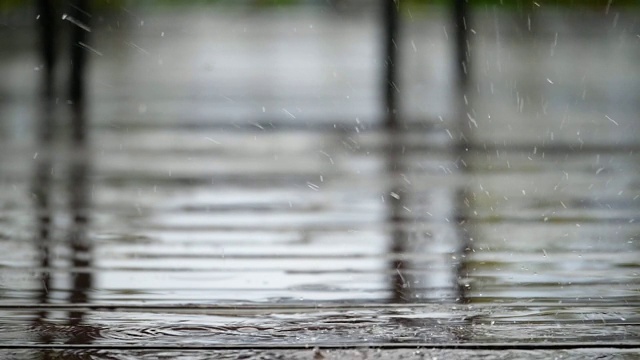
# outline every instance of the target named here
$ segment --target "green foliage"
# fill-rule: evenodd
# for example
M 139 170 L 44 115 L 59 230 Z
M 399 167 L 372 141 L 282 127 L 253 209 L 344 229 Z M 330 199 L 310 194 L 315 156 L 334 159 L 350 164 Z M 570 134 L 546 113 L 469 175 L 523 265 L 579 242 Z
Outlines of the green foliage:
M 23 0 L 0 0 L 0 11 L 16 8 L 27 5 L 27 2 Z

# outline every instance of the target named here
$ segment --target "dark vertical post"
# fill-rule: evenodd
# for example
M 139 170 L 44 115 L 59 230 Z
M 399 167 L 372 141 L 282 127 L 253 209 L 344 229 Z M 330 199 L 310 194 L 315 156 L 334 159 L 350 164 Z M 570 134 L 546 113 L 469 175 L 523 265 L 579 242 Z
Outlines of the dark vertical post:
M 55 11 L 54 2 L 49 0 L 38 0 L 37 5 L 37 14 L 40 43 L 40 56 L 42 63 L 41 98 L 42 116 L 38 125 L 38 137 L 41 142 L 48 143 L 53 139 L 54 120 L 52 115 L 53 111 L 54 93 L 55 84 L 54 79 L 56 60 L 56 55 L 55 51 L 56 41 Z
M 76 144 L 83 143 L 86 137 L 86 123 L 84 114 L 86 102 L 85 76 L 87 59 L 87 51 L 86 47 L 89 35 L 89 23 L 90 17 L 88 12 L 89 0 L 75 0 L 71 2 L 70 13 L 74 19 L 71 23 L 71 65 L 70 84 L 69 92 L 70 100 L 73 104 L 72 127 L 72 139 Z
M 56 52 L 56 40 L 55 11 L 54 2 L 49 0 L 38 0 L 36 4 L 36 16 L 38 28 L 39 44 L 38 48 L 41 64 L 39 119 L 37 124 L 37 140 L 40 147 L 39 152 L 40 156 L 37 160 L 33 176 L 32 191 L 34 195 L 37 232 L 35 242 L 39 255 L 39 266 L 42 270 L 40 274 L 41 286 L 37 299 L 39 303 L 44 304 L 49 302 L 49 290 L 51 286 L 51 253 L 50 248 L 52 219 L 50 199 L 51 185 L 51 173 L 52 163 L 48 148 L 54 138 L 54 118 L 53 113 L 54 107 Z M 41 310 L 34 322 L 39 323 L 45 322 L 48 315 L 47 310 Z M 42 336 L 41 341 L 46 344 L 53 339 L 49 336 Z
M 92 276 L 89 270 L 91 263 L 91 247 L 86 238 L 88 223 L 88 193 L 87 174 L 85 105 L 86 99 L 85 77 L 87 58 L 86 47 L 89 29 L 88 0 L 69 1 L 69 18 L 71 41 L 70 56 L 71 64 L 69 78 L 69 99 L 72 103 L 71 114 L 72 124 L 72 137 L 75 150 L 72 154 L 69 176 L 69 199 L 73 222 L 69 237 L 73 266 L 75 270 L 70 299 L 70 303 L 88 303 L 88 292 L 92 286 Z M 42 269 L 42 288 L 38 296 L 39 303 L 45 304 L 50 301 L 52 263 L 51 244 L 51 230 L 54 213 L 51 203 L 53 158 L 50 153 L 55 128 L 53 110 L 56 91 L 55 87 L 56 43 L 57 38 L 55 22 L 59 20 L 53 0 L 37 0 L 37 8 L 40 42 L 40 54 L 43 62 L 41 118 L 39 126 L 38 139 L 41 147 L 34 175 L 34 190 L 38 232 L 37 239 L 41 259 L 39 264 Z M 76 325 L 80 323 L 84 314 L 80 311 L 71 311 L 69 325 Z M 47 319 L 47 311 L 43 309 L 36 319 L 36 323 L 45 323 Z M 52 336 L 44 335 L 41 340 L 44 344 L 52 341 Z M 77 338 L 74 342 L 85 342 L 89 340 Z
M 467 131 L 468 127 L 463 125 L 469 106 L 467 94 L 470 83 L 470 55 L 469 32 L 470 25 L 469 0 L 454 0 L 453 18 L 455 29 L 455 59 L 456 99 L 454 103 L 457 120 L 462 141 L 456 148 L 460 172 L 459 176 L 465 176 L 468 171 L 466 167 L 468 155 L 466 151 L 470 135 Z M 457 302 L 464 303 L 470 302 L 466 280 L 469 276 L 468 256 L 472 253 L 472 242 L 466 223 L 468 210 L 469 198 L 464 188 L 460 188 L 456 193 L 456 230 L 458 237 L 457 252 L 458 262 L 454 264 L 457 284 L 455 291 Z
M 384 88 L 386 112 L 385 123 L 386 130 L 391 131 L 395 131 L 399 128 L 398 113 L 398 105 L 397 96 L 398 92 L 397 79 L 397 57 L 398 51 L 397 46 L 399 42 L 398 36 L 399 30 L 399 4 L 398 0 L 382 0 L 383 4 L 382 8 L 384 25 L 384 54 L 385 58 L 384 65 Z
M 389 140 L 387 150 L 387 170 L 391 184 L 385 197 L 389 213 L 388 220 L 390 227 L 391 235 L 390 254 L 394 259 L 390 262 L 391 282 L 391 303 L 407 302 L 410 298 L 407 279 L 405 277 L 406 271 L 404 262 L 402 258 L 406 248 L 406 233 L 402 227 L 402 218 L 401 213 L 405 192 L 398 180 L 398 174 L 402 172 L 401 152 L 402 142 L 399 131 L 398 104 L 397 66 L 398 62 L 399 4 L 398 0 L 382 0 L 382 17 L 384 28 L 384 42 L 383 83 L 385 114 L 384 125 Z
M 76 271 L 73 275 L 72 291 L 69 299 L 70 303 L 89 303 L 88 293 L 93 285 L 91 269 L 92 263 L 92 249 L 87 234 L 89 223 L 88 206 L 89 206 L 87 177 L 89 164 L 87 138 L 86 107 L 86 74 L 90 25 L 90 17 L 89 0 L 72 0 L 70 4 L 69 13 L 73 20 L 70 24 L 71 28 L 71 43 L 70 56 L 71 60 L 69 96 L 72 103 L 72 140 L 77 152 L 72 160 L 69 176 L 70 209 L 73 220 L 69 235 L 73 266 Z M 69 325 L 79 325 L 83 321 L 84 311 L 70 311 L 69 316 Z M 89 341 L 89 337 L 74 339 L 79 343 L 85 343 Z
M 469 78 L 469 62 L 470 58 L 469 49 L 469 39 L 468 35 L 469 17 L 468 0 L 454 0 L 454 9 L 455 41 L 455 51 L 456 71 L 457 81 L 460 88 L 467 86 Z

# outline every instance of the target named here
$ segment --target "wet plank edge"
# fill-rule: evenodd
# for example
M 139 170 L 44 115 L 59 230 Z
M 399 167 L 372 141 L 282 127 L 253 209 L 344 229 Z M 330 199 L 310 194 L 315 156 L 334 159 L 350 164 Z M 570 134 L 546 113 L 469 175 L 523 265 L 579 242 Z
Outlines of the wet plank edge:
M 528 309 L 542 307 L 556 308 L 560 307 L 567 308 L 581 307 L 613 309 L 618 308 L 629 308 L 640 307 L 640 301 L 631 301 L 627 298 L 622 297 L 619 302 L 613 303 L 609 297 L 602 303 L 593 298 L 588 302 L 570 301 L 573 299 L 563 299 L 563 303 L 558 303 L 558 299 L 553 299 L 549 302 L 541 301 L 513 302 L 492 300 L 494 302 L 465 304 L 453 302 L 444 302 L 440 301 L 417 303 L 359 303 L 343 304 L 319 303 L 304 303 L 262 304 L 236 303 L 219 305 L 199 304 L 107 304 L 84 304 L 80 303 L 72 304 L 0 304 L 0 311 L 17 310 L 75 310 L 98 311 L 165 311 L 178 312 L 185 311 L 189 312 L 200 311 L 210 314 L 219 313 L 231 313 L 236 314 L 240 311 L 244 311 L 289 313 L 315 311 L 353 311 L 423 309 L 436 309 L 463 310 L 467 307 L 471 306 L 475 309 L 487 307 L 508 307 L 512 309 Z
M 43 355 L 52 356 L 63 356 L 70 359 L 85 359 L 89 355 L 93 359 L 118 359 L 122 358 L 151 359 L 210 359 L 219 357 L 225 359 L 283 359 L 396 359 L 400 360 L 413 359 L 508 359 L 568 359 L 601 358 L 622 358 L 626 359 L 637 354 L 635 349 L 614 349 L 608 348 L 590 349 L 548 350 L 476 350 L 454 349 L 392 349 L 384 350 L 367 348 L 363 349 L 312 349 L 282 350 L 216 350 L 212 352 L 197 350 L 98 350 L 94 349 L 84 350 L 39 350 L 35 349 L 17 350 L 0 350 L 0 356 L 7 356 L 7 359 L 42 358 Z
M 93 349 L 114 350 L 286 350 L 319 349 L 333 350 L 348 349 L 423 349 L 476 350 L 562 350 L 585 349 L 640 349 L 640 340 L 631 342 L 587 342 L 570 343 L 556 342 L 534 343 L 413 343 L 356 343 L 344 344 L 318 343 L 296 344 L 262 344 L 258 343 L 250 344 L 204 345 L 101 345 L 75 344 L 35 344 L 31 345 L 13 344 L 0 344 L 0 349 L 34 349 L 67 350 Z

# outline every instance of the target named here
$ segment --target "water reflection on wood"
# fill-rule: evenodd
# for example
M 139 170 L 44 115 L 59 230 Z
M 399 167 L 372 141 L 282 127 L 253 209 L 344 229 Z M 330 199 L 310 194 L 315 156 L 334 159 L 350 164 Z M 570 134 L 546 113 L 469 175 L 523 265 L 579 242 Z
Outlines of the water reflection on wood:
M 15 50 L 15 60 L 0 58 L 1 64 L 25 77 L 41 80 L 38 145 L 2 143 L 1 174 L 0 295 L 1 342 L 17 348 L 55 347 L 51 358 L 65 351 L 94 355 L 147 345 L 155 349 L 276 347 L 429 347 L 454 348 L 635 347 L 640 339 L 638 291 L 638 184 L 637 123 L 617 115 L 596 125 L 592 112 L 577 112 L 561 126 L 554 126 L 556 141 L 542 141 L 552 121 L 543 116 L 530 123 L 520 119 L 547 111 L 559 115 L 552 107 L 518 108 L 525 96 L 568 102 L 575 89 L 570 86 L 551 89 L 537 80 L 554 70 L 541 55 L 533 62 L 546 63 L 531 71 L 510 57 L 528 57 L 534 50 L 516 42 L 498 43 L 487 31 L 514 22 L 511 16 L 487 11 L 457 48 L 442 35 L 442 28 L 451 29 L 451 9 L 403 23 L 402 33 L 389 27 L 379 39 L 380 12 L 343 21 L 331 13 L 299 12 L 235 14 L 230 12 L 140 13 L 117 27 L 113 19 L 90 18 L 104 23 L 91 32 L 101 56 L 78 44 L 90 45 L 86 4 L 80 2 L 62 12 L 83 25 L 58 19 L 58 41 L 73 38 L 56 65 L 63 78 L 20 69 L 26 50 Z M 610 73 L 633 77 L 632 51 L 620 52 Z M 45 38 L 39 51 L 46 68 L 55 69 L 56 55 L 48 52 Z M 434 95 L 447 92 L 447 111 L 433 110 Z M 465 77 L 455 89 L 442 86 L 438 71 L 447 68 L 443 82 Z M 408 98 L 396 94 L 402 84 L 403 94 L 419 93 L 419 104 L 398 104 Z M 469 71 L 469 46 L 485 56 Z M 575 137 L 583 129 L 604 129 L 603 136 Z M 471 30 L 469 17 L 457 15 L 459 29 Z M 491 56 L 497 56 L 506 68 L 496 71 Z M 41 9 L 42 29 L 50 27 L 42 16 L 58 11 Z M 441 66 L 438 55 L 462 65 Z M 635 37 L 610 30 L 629 44 Z M 382 15 L 398 17 L 396 1 L 388 1 L 394 12 Z M 599 51 L 610 47 L 605 40 L 593 44 Z M 517 107 L 510 102 L 513 91 L 520 91 Z M 599 77 L 589 85 L 604 93 Z M 420 66 L 395 68 L 398 60 Z M 623 13 L 618 26 L 630 29 Z M 577 75 L 562 73 L 568 83 Z M 18 102 L 1 106 L 28 107 Z
M 51 276 L 52 258 L 52 211 L 50 191 L 51 187 L 51 182 L 52 162 L 50 156 L 44 155 L 38 161 L 35 166 L 32 186 L 33 190 L 33 197 L 35 208 L 34 214 L 35 214 L 36 233 L 34 235 L 34 242 L 38 256 L 39 263 L 35 266 L 43 270 L 37 275 L 41 281 L 39 289 L 37 292 L 36 302 L 40 304 L 46 304 L 50 303 L 49 294 L 49 290 L 53 289 Z M 46 323 L 47 315 L 48 311 L 45 308 L 38 312 L 35 322 L 38 326 Z M 49 334 L 41 338 L 43 343 L 49 343 L 53 339 Z
M 40 261 L 36 267 L 42 270 L 39 275 L 43 285 L 36 293 L 39 304 L 52 304 L 60 301 L 71 304 L 86 304 L 92 302 L 89 293 L 93 288 L 93 257 L 92 244 L 87 235 L 90 219 L 89 183 L 91 156 L 90 144 L 86 142 L 86 52 L 79 44 L 85 44 L 89 41 L 85 29 L 74 25 L 70 29 L 70 43 L 71 65 L 68 69 L 68 81 L 62 82 L 68 86 L 70 106 L 61 108 L 54 107 L 54 99 L 63 95 L 55 92 L 55 60 L 58 56 L 53 41 L 57 38 L 54 25 L 56 16 L 55 2 L 40 1 L 37 9 L 42 20 L 41 45 L 42 60 L 46 64 L 42 84 L 44 98 L 41 102 L 40 125 L 41 130 L 38 134 L 39 151 L 33 174 L 34 201 L 36 218 L 36 230 L 35 243 Z M 50 343 L 60 336 L 56 328 L 59 318 L 57 314 L 49 321 L 49 311 L 42 309 L 35 320 L 36 328 L 44 344 Z M 69 4 L 69 16 L 88 18 L 88 1 L 80 0 Z M 66 342 L 78 344 L 90 343 L 97 333 L 89 331 L 72 332 Z M 82 326 L 86 311 L 72 309 L 68 312 L 66 326 Z M 70 253 L 69 263 L 63 268 L 72 270 L 65 274 L 59 271 L 60 262 L 58 258 L 59 244 L 64 244 Z M 63 118 L 70 118 L 71 137 L 61 130 L 61 124 L 55 124 L 54 112 L 61 112 Z M 54 196 L 59 190 L 66 195 L 65 205 L 55 204 Z M 61 217 L 69 219 L 68 225 L 61 229 L 58 225 Z M 54 169 L 66 167 L 59 175 Z M 68 293 L 68 298 L 60 299 L 59 295 Z M 61 182 L 66 185 L 62 190 L 57 185 Z M 70 281 L 66 286 L 61 284 L 65 280 Z M 70 140 L 53 141 L 61 138 Z
M 391 129 L 388 134 L 387 155 L 387 168 L 391 185 L 384 195 L 384 199 L 388 207 L 388 219 L 391 236 L 391 245 L 389 251 L 393 259 L 390 264 L 389 273 L 392 279 L 391 283 L 392 295 L 390 299 L 390 303 L 407 303 L 415 301 L 415 294 L 412 290 L 412 286 L 415 282 L 410 262 L 402 258 L 408 253 L 409 232 L 406 227 L 406 216 L 407 208 L 405 199 L 411 195 L 402 177 L 405 173 L 403 158 L 403 145 L 402 136 L 398 129 Z

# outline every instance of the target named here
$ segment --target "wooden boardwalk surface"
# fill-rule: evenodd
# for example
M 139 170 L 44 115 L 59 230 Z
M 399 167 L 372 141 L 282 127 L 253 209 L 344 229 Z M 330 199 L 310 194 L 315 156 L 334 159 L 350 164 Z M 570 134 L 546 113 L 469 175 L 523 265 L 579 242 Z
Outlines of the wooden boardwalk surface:
M 404 29 L 401 99 L 403 130 L 393 136 L 381 130 L 378 28 L 372 16 L 336 15 L 325 10 L 250 13 L 229 11 L 134 12 L 96 24 L 90 49 L 89 103 L 90 139 L 83 150 L 64 143 L 70 106 L 62 97 L 51 114 L 59 126 L 58 139 L 48 146 L 36 143 L 32 134 L 42 110 L 37 105 L 38 63 L 29 27 L 4 26 L 0 42 L 8 49 L 0 61 L 0 112 L 5 119 L 0 135 L 0 358 L 243 358 L 267 359 L 534 358 L 636 357 L 640 343 L 640 120 L 639 28 L 636 13 L 542 13 L 537 35 L 528 37 L 512 15 L 494 11 L 479 12 L 474 27 L 474 86 L 465 109 L 455 105 L 445 16 L 412 14 Z M 582 33 L 581 18 L 590 19 L 594 31 Z

